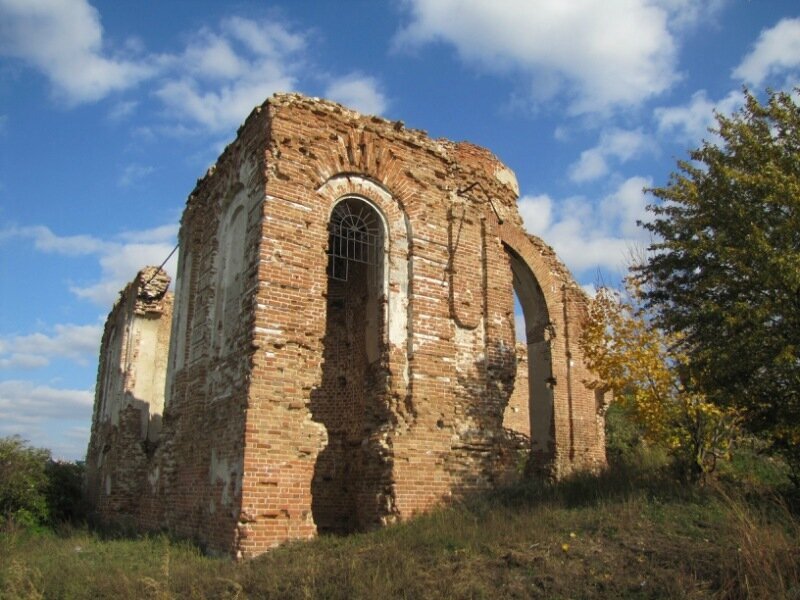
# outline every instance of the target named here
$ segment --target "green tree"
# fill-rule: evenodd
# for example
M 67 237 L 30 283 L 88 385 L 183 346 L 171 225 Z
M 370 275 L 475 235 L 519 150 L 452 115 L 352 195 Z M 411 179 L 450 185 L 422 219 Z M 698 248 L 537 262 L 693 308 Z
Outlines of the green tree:
M 693 379 L 707 398 L 719 406 L 734 406 L 741 410 L 746 428 L 765 436 L 788 458 L 796 475 L 800 475 L 800 110 L 789 93 L 769 92 L 767 102 L 762 105 L 752 93 L 745 91 L 745 106 L 731 116 L 717 115 L 716 141 L 706 141 L 689 155 L 691 160 L 678 162 L 679 171 L 672 174 L 667 186 L 650 190 L 662 202 L 649 207 L 655 218 L 643 226 L 655 235 L 648 260 L 634 271 L 641 282 L 645 304 L 656 312 L 658 325 L 671 334 L 681 335 L 681 352 L 686 354 Z
M 50 451 L 31 447 L 18 436 L 0 438 L 0 524 L 9 519 L 24 525 L 40 525 L 46 523 L 49 518 L 47 495 L 49 479 L 47 473 L 47 467 L 50 460 Z

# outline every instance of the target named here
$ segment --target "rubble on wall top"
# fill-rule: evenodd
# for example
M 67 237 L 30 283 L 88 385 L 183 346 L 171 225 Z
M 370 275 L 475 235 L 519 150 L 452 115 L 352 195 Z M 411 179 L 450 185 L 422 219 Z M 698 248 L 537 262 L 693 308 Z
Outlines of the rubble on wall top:
M 391 135 L 425 148 L 447 160 L 452 161 L 451 153 L 456 143 L 444 138 L 431 138 L 425 130 L 406 127 L 403 121 L 397 120 L 391 120 L 375 115 L 364 114 L 333 101 L 317 97 L 311 97 L 296 93 L 276 93 L 265 102 L 259 109 L 267 106 L 280 107 L 297 107 L 306 109 L 319 114 L 329 114 L 342 121 L 348 121 L 366 129 L 379 130 L 383 133 Z
M 139 285 L 138 297 L 142 299 L 151 300 L 161 298 L 166 292 L 170 283 L 171 279 L 164 269 L 153 266 L 146 266 L 137 273 L 136 280 Z
M 169 276 L 162 268 L 151 266 L 147 266 L 138 272 L 136 277 L 128 287 L 135 287 L 136 291 L 136 296 L 134 312 L 138 314 L 142 314 L 150 312 L 162 312 L 162 301 L 167 293 L 171 280 Z
M 468 141 L 455 142 L 445 138 L 431 138 L 425 130 L 409 128 L 401 121 L 392 121 L 379 116 L 366 115 L 335 102 L 317 97 L 309 97 L 295 93 L 277 93 L 256 110 L 269 106 L 300 107 L 320 113 L 329 113 L 339 120 L 350 121 L 360 128 L 378 130 L 381 134 L 396 137 L 432 152 L 448 162 L 467 162 L 474 168 L 479 164 L 488 162 L 494 164 L 493 171 L 504 171 L 511 173 L 507 166 L 494 154 L 490 150 Z M 517 179 L 512 175 L 513 182 L 500 180 L 501 184 L 508 187 L 518 195 Z
M 445 138 L 430 138 L 425 130 L 408 128 L 402 121 L 393 121 L 379 116 L 364 114 L 331 100 L 294 93 L 276 93 L 254 109 L 237 131 L 237 138 L 227 146 L 214 165 L 199 179 L 187 202 L 187 207 L 193 206 L 193 199 L 204 185 L 212 185 L 218 172 L 218 165 L 222 165 L 231 155 L 244 136 L 250 136 L 244 132 L 252 127 L 261 128 L 265 126 L 256 119 L 273 121 L 302 119 L 305 112 L 317 117 L 341 135 L 349 135 L 343 130 L 348 129 L 358 137 L 362 131 L 391 143 L 396 143 L 417 148 L 441 160 L 450 169 L 471 181 L 483 180 L 482 193 L 500 201 L 514 212 L 516 208 L 513 203 L 519 195 L 519 189 L 515 174 L 497 156 L 487 149 L 467 141 L 454 142 Z

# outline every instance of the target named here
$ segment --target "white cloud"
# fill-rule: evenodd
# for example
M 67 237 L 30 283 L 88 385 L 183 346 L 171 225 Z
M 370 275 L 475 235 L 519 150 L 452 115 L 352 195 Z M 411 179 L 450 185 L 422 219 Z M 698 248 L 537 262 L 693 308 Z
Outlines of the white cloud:
M 44 226 L 10 229 L 0 233 L 0 241 L 12 237 L 26 237 L 34 240 L 34 246 L 37 250 L 70 256 L 89 255 L 97 256 L 101 272 L 100 280 L 88 285 L 73 285 L 69 290 L 79 297 L 90 300 L 105 308 L 110 308 L 124 286 L 131 281 L 140 269 L 148 265 L 160 265 L 175 247 L 178 225 L 163 225 L 146 230 L 125 232 L 110 240 L 106 240 L 87 235 L 67 236 L 59 236 Z M 173 278 L 178 261 L 176 252 L 165 265 L 165 269 Z
M 60 389 L 23 380 L 0 381 L 0 422 L 20 420 L 38 420 L 43 418 L 74 417 L 76 410 L 90 415 L 93 404 L 93 392 L 89 390 L 78 390 Z
M 119 121 L 132 115 L 138 107 L 139 103 L 136 101 L 123 101 L 116 104 L 109 112 L 108 117 L 113 121 Z
M 523 220 L 525 228 L 529 231 L 538 234 L 547 230 L 551 223 L 553 201 L 547 194 L 533 196 L 524 196 L 518 200 L 518 208 Z
M 22 380 L 0 381 L 0 436 L 20 435 L 34 446 L 52 449 L 54 457 L 72 460 L 84 458 L 88 439 L 88 430 L 84 424 L 90 423 L 95 392 L 91 390 L 61 389 Z
M 110 308 L 125 285 L 130 282 L 139 270 L 148 265 L 160 265 L 174 248 L 177 226 L 157 228 L 140 232 L 128 232 L 124 237 L 126 241 L 109 243 L 107 247 L 99 257 L 101 272 L 101 280 L 86 286 L 72 286 L 69 290 L 79 297 L 90 300 L 101 306 Z M 174 278 L 177 262 L 177 253 L 174 253 L 164 268 L 170 276 Z
M 306 43 L 305 36 L 291 32 L 281 24 L 269 22 L 259 22 L 239 17 L 227 18 L 223 23 L 223 29 L 234 38 L 238 40 L 255 53 L 261 56 L 279 59 L 283 57 L 288 53 L 293 53 L 304 49 Z
M 85 365 L 96 356 L 102 333 L 102 327 L 98 325 L 59 324 L 54 327 L 51 335 L 43 333 L 0 337 L 0 368 L 36 368 L 48 365 L 53 358 L 66 358 Z
M 728 115 L 743 105 L 743 94 L 739 91 L 732 91 L 722 99 L 716 102 L 709 99 L 705 90 L 700 90 L 693 94 L 691 100 L 686 104 L 681 106 L 665 107 L 656 108 L 654 112 L 659 133 L 670 135 L 679 140 L 693 144 L 698 144 L 704 139 L 712 139 L 708 129 L 716 124 L 715 111 L 721 114 Z
M 598 202 L 593 202 L 584 197 L 573 197 L 558 201 L 547 195 L 523 196 L 518 203 L 526 229 L 542 238 L 555 249 L 559 256 L 575 274 L 586 273 L 599 268 L 621 272 L 627 267 L 631 251 L 637 246 L 647 241 L 647 234 L 635 222 L 646 218 L 646 197 L 642 189 L 651 185 L 651 180 L 643 177 L 631 177 L 620 184 L 618 188 Z
M 148 165 L 130 164 L 125 166 L 118 182 L 120 187 L 129 187 L 142 180 L 155 171 L 154 167 Z
M 752 50 L 733 71 L 732 76 L 753 87 L 760 87 L 769 77 L 786 74 L 800 67 L 800 18 L 785 18 L 772 28 L 762 31 Z
M 570 113 L 604 112 L 611 108 L 635 105 L 668 89 L 678 78 L 675 68 L 676 56 L 676 41 L 670 29 L 670 19 L 675 19 L 700 2 L 684 2 L 683 9 L 675 2 L 666 2 L 670 9 L 645 0 L 586 0 L 582 2 L 565 2 L 561 0 L 508 0 L 504 2 L 486 2 L 482 0 L 409 0 L 410 23 L 395 36 L 395 48 L 410 48 L 436 41 L 443 41 L 454 46 L 463 60 L 491 72 L 521 72 L 531 79 L 534 95 L 547 97 L 562 92 L 568 97 Z
M 201 39 L 193 43 L 187 48 L 183 60 L 186 67 L 194 74 L 200 77 L 210 79 L 220 79 L 224 80 L 235 79 L 245 74 L 247 70 L 247 63 L 235 53 L 229 42 L 223 38 L 206 32 Z
M 98 12 L 86 0 L 0 0 L 0 54 L 18 58 L 38 69 L 49 79 L 57 95 L 71 105 L 98 100 L 113 92 L 133 87 L 156 72 L 153 65 L 142 59 L 136 60 L 108 56 L 103 47 L 103 34 Z
M 701 22 L 711 19 L 727 4 L 729 0 L 654 0 L 654 4 L 663 8 L 669 14 L 670 22 L 673 28 L 678 29 L 682 29 L 694 27 Z
M 324 92 L 326 97 L 364 113 L 377 115 L 381 115 L 387 109 L 387 101 L 384 95 L 380 90 L 376 79 L 356 73 L 352 73 L 330 83 Z
M 774 80 L 779 88 L 789 89 L 800 80 L 800 18 L 780 20 L 774 27 L 762 31 L 752 49 L 732 72 L 733 77 L 752 87 L 760 87 L 770 80 Z M 654 113 L 659 133 L 669 135 L 681 141 L 696 145 L 704 139 L 714 142 L 718 141 L 715 134 L 711 134 L 708 130 L 716 126 L 715 113 L 730 115 L 744 105 L 744 96 L 740 90 L 733 90 L 719 100 L 711 100 L 704 89 L 693 93 L 690 101 L 684 105 L 656 108 Z
M 569 178 L 575 182 L 583 182 L 593 180 L 605 175 L 610 171 L 609 159 L 613 158 L 624 163 L 646 152 L 653 152 L 655 143 L 639 129 L 635 130 L 623 130 L 615 128 L 602 133 L 599 143 L 593 148 L 583 151 L 578 161 L 569 167 Z
M 600 211 L 602 216 L 601 223 L 611 231 L 617 232 L 627 239 L 641 239 L 645 236 L 636 221 L 645 221 L 648 216 L 646 209 L 647 201 L 643 189 L 652 186 L 652 179 L 636 176 L 623 181 L 613 193 L 603 198 L 600 204 Z
M 155 243 L 172 242 L 175 240 L 178 230 L 178 225 L 174 224 L 167 224 L 144 230 L 124 232 L 117 235 L 116 238 L 125 242 L 138 243 Z
M 32 227 L 13 228 L 0 232 L 0 240 L 10 237 L 22 237 L 32 239 L 37 250 L 48 253 L 54 253 L 72 256 L 87 255 L 102 252 L 106 246 L 106 243 L 92 236 L 87 235 L 61 236 L 56 235 L 47 226 L 30 226 Z
M 147 80 L 149 95 L 159 101 L 163 123 L 139 128 L 143 132 L 177 135 L 204 133 L 226 134 L 241 123 L 255 107 L 276 92 L 287 92 L 296 89 L 300 75 L 325 78 L 308 67 L 306 59 L 307 35 L 275 20 L 255 20 L 235 16 L 223 19 L 216 27 L 204 27 L 187 37 L 190 41 L 177 50 L 159 54 L 149 53 L 140 39 L 127 39 L 114 54 L 107 47 L 98 11 L 85 0 L 0 0 L 0 55 L 18 58 L 47 77 L 57 96 L 72 105 L 100 100 L 112 93 L 130 89 Z M 352 74 L 331 81 L 328 94 L 365 112 L 382 113 L 386 106 L 386 99 L 375 79 L 364 75 Z M 122 120 L 141 107 L 138 100 L 126 98 L 118 101 L 107 113 L 110 120 Z M 128 186 L 138 173 L 124 173 L 119 184 Z
M 155 94 L 164 104 L 171 117 L 197 123 L 212 131 L 221 131 L 239 125 L 254 108 L 275 92 L 295 89 L 305 37 L 275 22 L 261 22 L 235 17 L 223 20 L 219 33 L 204 29 L 197 34 L 194 40 L 181 55 L 170 57 L 168 61 L 176 77 L 161 81 Z

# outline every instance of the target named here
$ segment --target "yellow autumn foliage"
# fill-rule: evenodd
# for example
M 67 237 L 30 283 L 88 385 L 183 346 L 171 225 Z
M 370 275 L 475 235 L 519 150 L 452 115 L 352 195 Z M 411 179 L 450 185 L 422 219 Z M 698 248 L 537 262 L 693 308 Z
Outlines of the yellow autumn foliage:
M 589 315 L 581 340 L 581 345 L 590 367 L 598 377 L 594 385 L 612 391 L 616 402 L 623 404 L 633 417 L 648 442 L 662 446 L 685 465 L 691 478 L 697 478 L 713 470 L 717 458 L 728 454 L 739 420 L 737 412 L 711 404 L 700 392 L 694 391 L 686 357 L 680 353 L 680 337 L 668 334 L 654 326 L 639 301 L 640 295 L 634 280 L 630 278 L 625 281 L 625 293 L 607 288 L 600 289 L 589 304 Z

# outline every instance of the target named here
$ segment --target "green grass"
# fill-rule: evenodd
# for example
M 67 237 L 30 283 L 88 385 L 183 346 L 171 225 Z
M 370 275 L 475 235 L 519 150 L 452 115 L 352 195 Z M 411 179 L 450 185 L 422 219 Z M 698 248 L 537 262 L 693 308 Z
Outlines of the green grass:
M 591 598 L 800 598 L 800 523 L 788 506 L 779 475 L 770 471 L 768 478 L 751 481 L 728 474 L 719 484 L 700 487 L 683 485 L 672 479 L 666 467 L 644 463 L 641 456 L 636 465 L 620 464 L 599 477 L 578 476 L 558 484 L 527 482 L 378 531 L 346 537 L 322 537 L 310 542 L 287 544 L 255 560 L 240 563 L 203 556 L 193 545 L 160 535 L 111 539 L 83 528 L 42 533 L 8 530 L 0 534 L 0 598 Z

